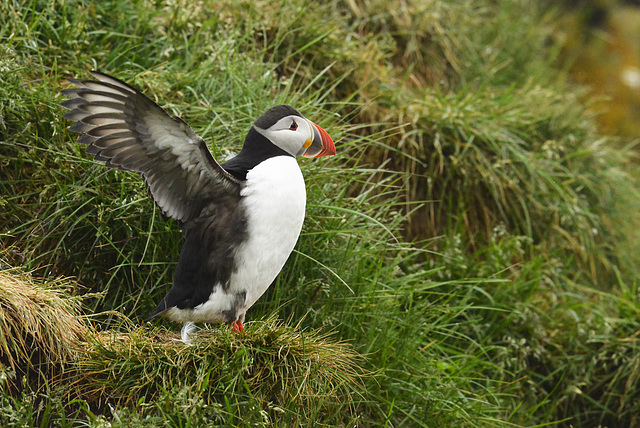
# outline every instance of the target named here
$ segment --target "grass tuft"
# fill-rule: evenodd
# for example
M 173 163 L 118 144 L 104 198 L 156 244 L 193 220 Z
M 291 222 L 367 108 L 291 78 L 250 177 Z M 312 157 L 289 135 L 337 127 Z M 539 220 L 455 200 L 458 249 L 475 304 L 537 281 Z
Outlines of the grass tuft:
M 273 318 L 264 321 L 247 322 L 245 333 L 238 335 L 225 328 L 204 329 L 199 331 L 191 347 L 180 342 L 178 336 L 163 329 L 156 329 L 150 332 L 145 329 L 135 329 L 124 333 L 108 332 L 95 336 L 88 342 L 86 351 L 68 373 L 74 393 L 92 403 L 111 403 L 118 406 L 135 404 L 143 397 L 146 402 L 156 402 L 168 389 L 187 388 L 190 396 L 203 398 L 207 405 L 222 403 L 240 413 L 257 411 L 246 404 L 257 405 L 273 419 L 281 419 L 278 409 L 299 409 L 297 414 L 285 416 L 305 419 L 317 416 L 318 412 L 326 417 L 337 411 L 354 414 L 355 404 L 363 399 L 361 378 L 366 375 L 359 366 L 362 359 L 351 346 L 331 339 L 327 334 L 316 331 L 304 332 L 299 326 L 289 327 Z
M 89 332 L 87 325 L 79 319 L 79 300 L 69 298 L 62 287 L 69 287 L 69 281 L 63 278 L 55 279 L 43 283 L 36 280 L 29 275 L 16 269 L 11 268 L 0 271 L 0 340 L 1 362 L 20 374 L 25 374 L 30 370 L 51 370 L 50 364 L 56 365 L 58 369 L 76 358 L 78 350 L 77 345 Z

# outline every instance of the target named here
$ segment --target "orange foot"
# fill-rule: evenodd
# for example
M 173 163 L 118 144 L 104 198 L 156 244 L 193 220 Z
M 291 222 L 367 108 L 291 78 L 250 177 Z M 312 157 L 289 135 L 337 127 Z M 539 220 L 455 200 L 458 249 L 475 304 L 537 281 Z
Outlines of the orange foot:
M 231 324 L 231 329 L 234 333 L 238 333 L 243 332 L 244 328 L 244 327 L 241 321 L 239 320 L 237 320 Z

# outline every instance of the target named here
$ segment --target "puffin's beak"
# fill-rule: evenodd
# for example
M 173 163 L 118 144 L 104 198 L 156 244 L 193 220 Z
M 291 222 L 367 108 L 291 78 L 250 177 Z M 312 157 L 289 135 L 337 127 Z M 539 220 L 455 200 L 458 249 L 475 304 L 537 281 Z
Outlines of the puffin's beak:
M 312 139 L 308 140 L 309 145 L 303 155 L 304 157 L 313 158 L 332 155 L 336 153 L 334 142 L 326 131 L 314 123 L 308 120 L 314 135 Z

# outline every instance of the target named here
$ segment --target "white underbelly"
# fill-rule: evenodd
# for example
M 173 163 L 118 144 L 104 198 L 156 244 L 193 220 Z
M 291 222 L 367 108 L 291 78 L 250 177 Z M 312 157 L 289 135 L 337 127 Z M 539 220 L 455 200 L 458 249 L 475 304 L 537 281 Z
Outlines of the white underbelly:
M 230 280 L 230 292 L 246 291 L 246 298 L 243 312 L 254 304 L 267 289 L 281 270 L 297 242 L 305 216 L 306 194 L 304 180 L 295 158 L 287 156 L 278 156 L 263 162 L 248 172 L 246 184 L 241 193 L 247 218 L 247 238 L 238 251 L 236 261 L 236 269 Z

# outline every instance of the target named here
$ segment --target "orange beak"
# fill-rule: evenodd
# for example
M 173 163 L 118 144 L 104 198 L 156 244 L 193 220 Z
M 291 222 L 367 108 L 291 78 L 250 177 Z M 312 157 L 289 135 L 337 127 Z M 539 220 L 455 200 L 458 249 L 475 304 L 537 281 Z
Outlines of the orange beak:
M 325 156 L 335 155 L 336 152 L 334 142 L 326 131 L 314 123 L 308 120 L 309 124 L 310 124 L 314 134 L 311 144 L 303 154 L 304 157 L 315 158 Z

